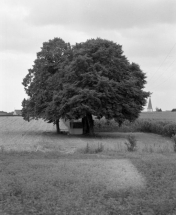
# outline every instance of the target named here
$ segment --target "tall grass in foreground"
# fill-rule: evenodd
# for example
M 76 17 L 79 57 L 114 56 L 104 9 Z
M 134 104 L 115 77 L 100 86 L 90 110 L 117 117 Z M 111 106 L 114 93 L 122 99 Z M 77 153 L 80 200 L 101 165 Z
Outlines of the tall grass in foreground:
M 80 150 L 82 152 L 85 154 L 96 154 L 104 151 L 104 145 L 102 143 L 98 143 L 98 145 L 94 147 L 90 146 L 90 145 L 88 142 L 85 148 Z

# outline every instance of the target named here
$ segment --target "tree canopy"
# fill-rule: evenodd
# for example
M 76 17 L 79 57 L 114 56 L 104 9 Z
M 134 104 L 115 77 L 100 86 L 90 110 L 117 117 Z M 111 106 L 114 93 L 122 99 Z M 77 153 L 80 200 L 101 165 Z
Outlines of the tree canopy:
M 57 123 L 60 118 L 69 119 L 75 119 L 82 118 L 84 129 L 84 133 L 93 133 L 93 122 L 92 115 L 98 118 L 115 119 L 120 125 L 125 119 L 132 121 L 136 119 L 146 103 L 146 99 L 150 94 L 143 90 L 147 78 L 138 65 L 134 63 L 130 63 L 123 53 L 121 46 L 111 41 L 98 38 L 88 40 L 83 43 L 78 43 L 73 46 L 59 38 L 54 39 L 44 43 L 39 53 L 37 53 L 37 58 L 34 62 L 33 68 L 31 69 L 23 80 L 24 87 L 29 98 L 23 100 L 22 105 L 23 106 L 22 113 L 24 119 L 28 120 L 32 118 L 36 119 L 41 118 L 49 122 Z

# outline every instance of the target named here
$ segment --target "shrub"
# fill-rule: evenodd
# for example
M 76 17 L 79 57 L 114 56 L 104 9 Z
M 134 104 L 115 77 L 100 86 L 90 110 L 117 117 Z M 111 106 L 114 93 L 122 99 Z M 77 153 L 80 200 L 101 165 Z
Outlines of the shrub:
M 136 149 L 137 144 L 137 140 L 136 140 L 135 136 L 130 134 L 130 135 L 127 136 L 127 138 L 128 142 L 125 142 L 126 146 L 127 146 L 127 150 L 132 152 L 133 151 L 137 150 Z
M 141 120 L 140 127 L 140 131 L 145 132 L 150 132 L 148 133 L 152 132 L 152 124 L 150 120 L 146 120 L 146 122 L 144 119 L 142 122 Z
M 157 107 L 156 108 L 156 112 L 162 112 L 162 109 Z
M 161 134 L 162 136 L 163 132 L 163 127 L 162 123 L 156 121 L 152 121 L 151 124 L 151 132 L 157 134 Z
M 119 125 L 116 121 L 115 123 L 115 120 L 107 120 L 103 118 L 103 119 L 98 120 L 94 120 L 95 131 L 116 131 L 119 129 Z
M 176 134 L 176 124 L 170 123 L 166 125 L 165 125 L 163 129 L 164 135 L 167 136 L 171 137 Z
M 102 143 L 98 143 L 98 147 L 95 149 L 95 153 L 99 153 L 104 151 L 104 145 Z
M 97 148 L 91 147 L 90 146 L 87 142 L 87 144 L 85 150 L 83 151 L 85 155 L 86 154 L 96 154 L 104 151 L 104 147 L 102 143 L 98 143 L 98 144 Z
M 172 122 L 165 121 L 151 120 L 138 120 L 138 127 L 133 130 L 137 131 L 146 132 L 158 134 L 165 136 L 171 137 L 176 134 L 176 124 Z

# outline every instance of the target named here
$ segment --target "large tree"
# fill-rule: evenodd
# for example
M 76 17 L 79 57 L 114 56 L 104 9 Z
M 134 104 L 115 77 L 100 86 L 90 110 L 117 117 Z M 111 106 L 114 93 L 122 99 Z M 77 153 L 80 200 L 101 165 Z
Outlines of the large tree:
M 22 103 L 23 108 L 22 111 L 22 115 L 25 120 L 35 119 L 42 118 L 48 122 L 52 122 L 56 124 L 57 130 L 59 133 L 59 119 L 60 117 L 57 106 L 55 106 L 54 97 L 55 93 L 62 89 L 62 79 L 65 65 L 71 60 L 72 56 L 71 51 L 71 47 L 69 43 L 65 43 L 62 39 L 58 38 L 53 39 L 48 42 L 43 43 L 43 47 L 42 47 L 40 52 L 37 53 L 37 58 L 34 62 L 33 68 L 28 70 L 28 74 L 26 76 L 23 80 L 23 84 L 26 92 L 28 96 L 28 99 L 24 99 Z
M 127 119 L 133 121 L 137 118 L 143 107 L 149 94 L 143 90 L 146 81 L 146 77 L 137 64 L 129 62 L 123 54 L 122 47 L 114 42 L 98 38 L 89 40 L 71 47 L 70 44 L 66 44 L 62 39 L 55 39 L 43 44 L 42 51 L 37 54 L 37 58 L 32 69 L 24 79 L 23 83 L 27 92 L 29 99 L 23 101 L 23 115 L 25 119 L 34 118 L 42 118 L 55 123 L 59 118 L 74 119 L 82 118 L 84 133 L 93 133 L 93 121 L 92 116 L 97 116 L 99 119 L 103 117 L 107 119 L 115 119 L 120 125 Z

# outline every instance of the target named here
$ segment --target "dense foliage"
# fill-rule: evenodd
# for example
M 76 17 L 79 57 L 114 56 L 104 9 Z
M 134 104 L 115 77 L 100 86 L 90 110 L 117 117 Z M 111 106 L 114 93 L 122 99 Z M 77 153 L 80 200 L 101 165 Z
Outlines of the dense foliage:
M 22 114 L 25 120 L 32 118 L 42 118 L 49 122 L 57 123 L 60 118 L 69 119 L 76 119 L 81 118 L 84 126 L 84 133 L 93 133 L 93 120 L 92 115 L 98 118 L 115 119 L 120 125 L 127 119 L 133 122 L 138 116 L 146 102 L 146 98 L 150 95 L 148 92 L 143 91 L 146 77 L 137 64 L 129 62 L 123 54 L 122 47 L 111 41 L 100 39 L 92 39 L 85 42 L 77 44 L 71 47 L 69 43 L 65 43 L 61 38 L 56 38 L 45 43 L 44 42 L 41 52 L 37 53 L 37 57 L 32 68 L 24 79 L 23 84 L 29 98 L 23 100 L 23 107 Z
M 156 112 L 162 112 L 162 109 L 157 107 L 156 108 Z

